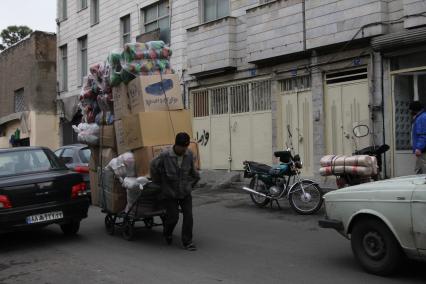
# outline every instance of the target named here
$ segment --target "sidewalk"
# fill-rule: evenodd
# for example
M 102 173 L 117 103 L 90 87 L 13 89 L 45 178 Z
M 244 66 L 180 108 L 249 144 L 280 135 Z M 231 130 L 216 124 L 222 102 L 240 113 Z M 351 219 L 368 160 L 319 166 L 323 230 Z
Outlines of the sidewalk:
M 225 192 L 242 193 L 246 194 L 241 188 L 248 185 L 251 179 L 243 179 L 243 171 L 232 171 L 230 172 L 226 170 L 204 170 L 200 172 L 201 179 L 195 189 L 201 192 Z M 335 181 L 333 180 L 322 177 L 316 179 L 313 177 L 302 177 L 304 178 L 313 180 L 319 183 L 320 187 L 326 192 L 336 189 Z

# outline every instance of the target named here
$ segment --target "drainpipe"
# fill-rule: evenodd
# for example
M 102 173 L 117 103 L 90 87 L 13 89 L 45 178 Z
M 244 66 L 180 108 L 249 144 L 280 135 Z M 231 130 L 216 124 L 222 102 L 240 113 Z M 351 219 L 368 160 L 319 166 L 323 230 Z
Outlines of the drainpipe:
M 386 140 L 385 131 L 385 119 L 384 93 L 384 71 L 383 56 L 381 52 L 380 54 L 381 74 L 381 102 L 382 116 L 383 138 L 382 136 L 383 144 L 385 144 L 385 138 Z M 384 156 L 382 167 L 384 171 L 384 177 L 387 178 L 387 161 L 386 154 L 385 152 L 383 158 Z
M 303 22 L 303 49 L 305 52 L 306 48 L 306 14 L 305 9 L 306 3 L 305 5 L 305 0 L 303 0 L 302 3 L 302 14 L 303 20 L 302 18 Z

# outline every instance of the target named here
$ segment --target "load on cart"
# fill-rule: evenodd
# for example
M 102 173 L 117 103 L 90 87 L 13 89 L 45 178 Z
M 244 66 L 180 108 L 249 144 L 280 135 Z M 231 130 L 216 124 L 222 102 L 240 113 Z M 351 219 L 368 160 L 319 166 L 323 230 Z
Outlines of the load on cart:
M 112 160 L 102 171 L 100 182 L 100 204 L 102 208 L 102 212 L 106 213 L 105 220 L 106 231 L 110 234 L 114 234 L 117 228 L 119 228 L 124 239 L 129 240 L 133 239 L 135 232 L 136 223 L 143 223 L 145 227 L 149 229 L 155 226 L 162 226 L 165 215 L 165 210 L 161 205 L 160 198 L 161 189 L 159 185 L 155 184 L 145 177 L 131 177 L 135 175 L 134 168 L 134 158 L 132 153 L 126 153 Z M 126 205 L 124 210 L 117 210 L 116 204 L 117 202 L 117 196 L 116 188 L 126 189 Z M 156 216 L 162 222 L 155 222 Z

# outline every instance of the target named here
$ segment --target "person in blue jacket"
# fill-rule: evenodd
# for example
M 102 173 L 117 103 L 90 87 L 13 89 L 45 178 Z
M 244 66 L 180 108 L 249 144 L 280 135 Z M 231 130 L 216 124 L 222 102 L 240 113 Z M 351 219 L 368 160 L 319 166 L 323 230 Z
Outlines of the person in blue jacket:
M 413 117 L 412 124 L 412 146 L 413 152 L 416 156 L 415 171 L 416 174 L 426 174 L 426 113 L 422 104 L 420 101 L 414 101 L 410 104 L 409 109 Z

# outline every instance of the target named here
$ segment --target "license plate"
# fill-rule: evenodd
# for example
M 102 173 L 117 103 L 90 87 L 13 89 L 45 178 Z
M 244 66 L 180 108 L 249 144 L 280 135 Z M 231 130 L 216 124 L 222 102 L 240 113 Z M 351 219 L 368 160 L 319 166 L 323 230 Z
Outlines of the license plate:
M 44 222 L 61 219 L 63 218 L 63 212 L 61 211 L 55 211 L 57 212 L 52 212 L 40 214 L 29 216 L 26 218 L 27 224 L 31 224 Z

